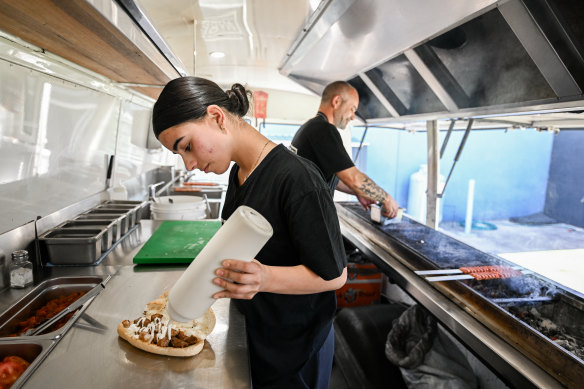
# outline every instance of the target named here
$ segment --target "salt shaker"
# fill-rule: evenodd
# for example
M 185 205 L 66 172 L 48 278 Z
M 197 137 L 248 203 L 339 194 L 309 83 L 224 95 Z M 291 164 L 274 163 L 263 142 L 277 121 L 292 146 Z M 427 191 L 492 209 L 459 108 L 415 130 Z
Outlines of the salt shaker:
M 11 288 L 23 288 L 32 284 L 33 282 L 33 265 L 29 260 L 28 251 L 24 250 L 17 250 L 12 253 L 12 262 L 9 267 L 10 283 Z

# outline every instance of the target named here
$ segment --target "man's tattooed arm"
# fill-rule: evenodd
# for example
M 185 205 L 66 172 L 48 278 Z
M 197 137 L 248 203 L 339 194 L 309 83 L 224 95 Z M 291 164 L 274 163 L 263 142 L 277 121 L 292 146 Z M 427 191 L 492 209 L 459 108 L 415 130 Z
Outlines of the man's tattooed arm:
M 357 195 L 363 196 L 371 199 L 377 201 L 383 201 L 387 198 L 388 194 L 372 180 L 368 177 L 364 175 L 364 179 L 358 189 L 362 193 L 357 193 Z

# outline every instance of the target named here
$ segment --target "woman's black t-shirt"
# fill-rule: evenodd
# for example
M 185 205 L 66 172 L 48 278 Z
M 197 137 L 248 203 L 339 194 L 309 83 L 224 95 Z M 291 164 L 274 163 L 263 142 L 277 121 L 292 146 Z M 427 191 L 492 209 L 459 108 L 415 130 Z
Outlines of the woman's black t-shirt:
M 237 176 L 239 166 L 235 164 L 230 173 L 229 183 L 222 215 L 225 220 L 241 205 L 247 205 L 262 214 L 272 225 L 274 234 L 256 257 L 262 264 L 273 266 L 289 266 L 304 265 L 325 280 L 331 280 L 341 275 L 346 264 L 346 260 L 337 213 L 328 189 L 319 171 L 313 163 L 295 155 L 279 144 L 264 159 L 240 187 Z M 313 353 L 319 350 L 328 334 L 336 308 L 336 299 L 334 290 L 320 293 L 303 295 L 291 295 L 272 293 L 257 293 L 252 300 L 232 300 L 245 316 L 249 342 L 252 370 L 255 380 L 259 372 L 265 382 L 297 372 Z

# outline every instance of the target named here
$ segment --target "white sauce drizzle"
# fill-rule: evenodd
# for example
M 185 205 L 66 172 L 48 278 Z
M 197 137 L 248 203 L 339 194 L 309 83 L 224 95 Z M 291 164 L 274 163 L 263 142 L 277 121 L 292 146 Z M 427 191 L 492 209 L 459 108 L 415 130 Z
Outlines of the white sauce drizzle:
M 141 332 L 145 332 L 148 334 L 147 338 L 149 342 L 154 339 L 154 335 L 156 332 L 156 341 L 161 340 L 166 338 L 171 339 L 172 330 L 183 331 L 186 336 L 194 335 L 193 332 L 184 326 L 177 325 L 177 321 L 171 323 L 169 319 L 162 320 L 161 318 L 157 317 L 146 326 L 144 325 L 148 317 L 144 316 L 139 318 L 136 323 L 131 323 L 130 329 L 134 334 L 134 338 L 139 338 Z
M 182 331 L 187 336 L 194 336 L 200 339 L 200 335 L 196 329 L 197 323 L 196 321 L 185 323 L 181 322 L 171 321 L 166 310 L 166 298 L 164 300 L 152 305 L 148 310 L 144 312 L 145 315 L 138 319 L 136 323 L 132 322 L 129 328 L 133 333 L 135 338 L 139 338 L 140 334 L 141 333 L 146 331 L 148 335 L 148 343 L 154 343 L 154 333 L 157 332 L 156 336 L 156 340 L 161 340 L 166 338 L 171 339 L 171 334 L 172 330 Z M 155 314 L 162 314 L 163 320 L 157 317 L 146 326 L 144 324 L 148 317 Z

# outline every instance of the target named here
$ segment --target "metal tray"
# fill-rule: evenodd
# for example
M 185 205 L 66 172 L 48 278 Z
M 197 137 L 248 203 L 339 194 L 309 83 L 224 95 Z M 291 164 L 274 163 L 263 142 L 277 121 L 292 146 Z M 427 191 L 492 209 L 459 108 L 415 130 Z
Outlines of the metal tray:
M 122 218 L 118 215 L 88 215 L 82 214 L 71 220 L 75 222 L 79 221 L 88 222 L 106 223 L 107 222 L 113 224 L 112 229 L 112 243 L 117 242 L 122 236 L 122 230 L 121 226 Z
M 143 218 L 144 214 L 144 210 L 149 207 L 149 201 L 142 201 L 120 200 L 110 200 L 101 204 L 100 206 L 110 207 L 127 206 L 132 206 L 136 208 L 136 212 L 135 225 Z
M 7 356 L 19 356 L 31 364 L 28 367 L 18 379 L 10 388 L 15 389 L 21 388 L 25 382 L 33 373 L 46 357 L 50 351 L 55 346 L 56 341 L 48 339 L 28 339 L 26 340 L 14 339 L 9 342 L 4 342 L 0 343 L 0 360 L 4 359 Z
M 142 210 L 143 209 L 149 206 L 149 201 L 141 201 L 121 200 L 111 200 L 104 202 L 100 205 L 111 206 L 133 206 L 138 208 Z
M 106 232 L 102 238 L 102 252 L 106 251 L 115 243 L 114 236 L 114 223 L 108 221 L 104 221 L 78 220 L 70 220 L 56 227 L 56 229 L 102 229 L 106 228 Z
M 97 261 L 101 257 L 102 251 L 102 243 L 103 235 L 107 233 L 107 228 L 54 228 L 39 237 L 39 240 L 45 243 L 49 256 L 49 261 L 54 264 L 91 264 Z
M 120 205 L 130 205 L 144 207 L 148 204 L 148 201 L 143 201 L 123 200 L 109 200 L 101 204 Z
M 12 336 L 19 331 L 19 323 L 28 319 L 39 309 L 53 299 L 73 293 L 82 291 L 87 292 L 100 284 L 105 284 L 110 278 L 109 274 L 102 276 L 62 277 L 51 279 L 44 281 L 15 303 L 0 315 L 0 344 L 17 339 L 54 339 L 62 337 L 89 305 L 91 300 L 78 310 L 65 325 L 60 328 L 50 332 L 46 332 L 32 337 L 26 336 L 20 336 L 16 337 Z
M 118 210 L 92 209 L 79 216 L 85 215 L 89 215 L 100 216 L 109 218 L 112 217 L 116 217 L 120 219 L 120 225 L 119 223 L 120 233 L 120 237 L 126 234 L 132 226 L 131 222 L 133 221 L 128 218 L 128 213 L 123 210 Z
M 134 206 L 122 205 L 99 205 L 92 210 L 111 211 L 112 213 L 123 212 L 127 213 L 128 221 L 128 229 L 129 229 L 138 223 L 138 207 Z

